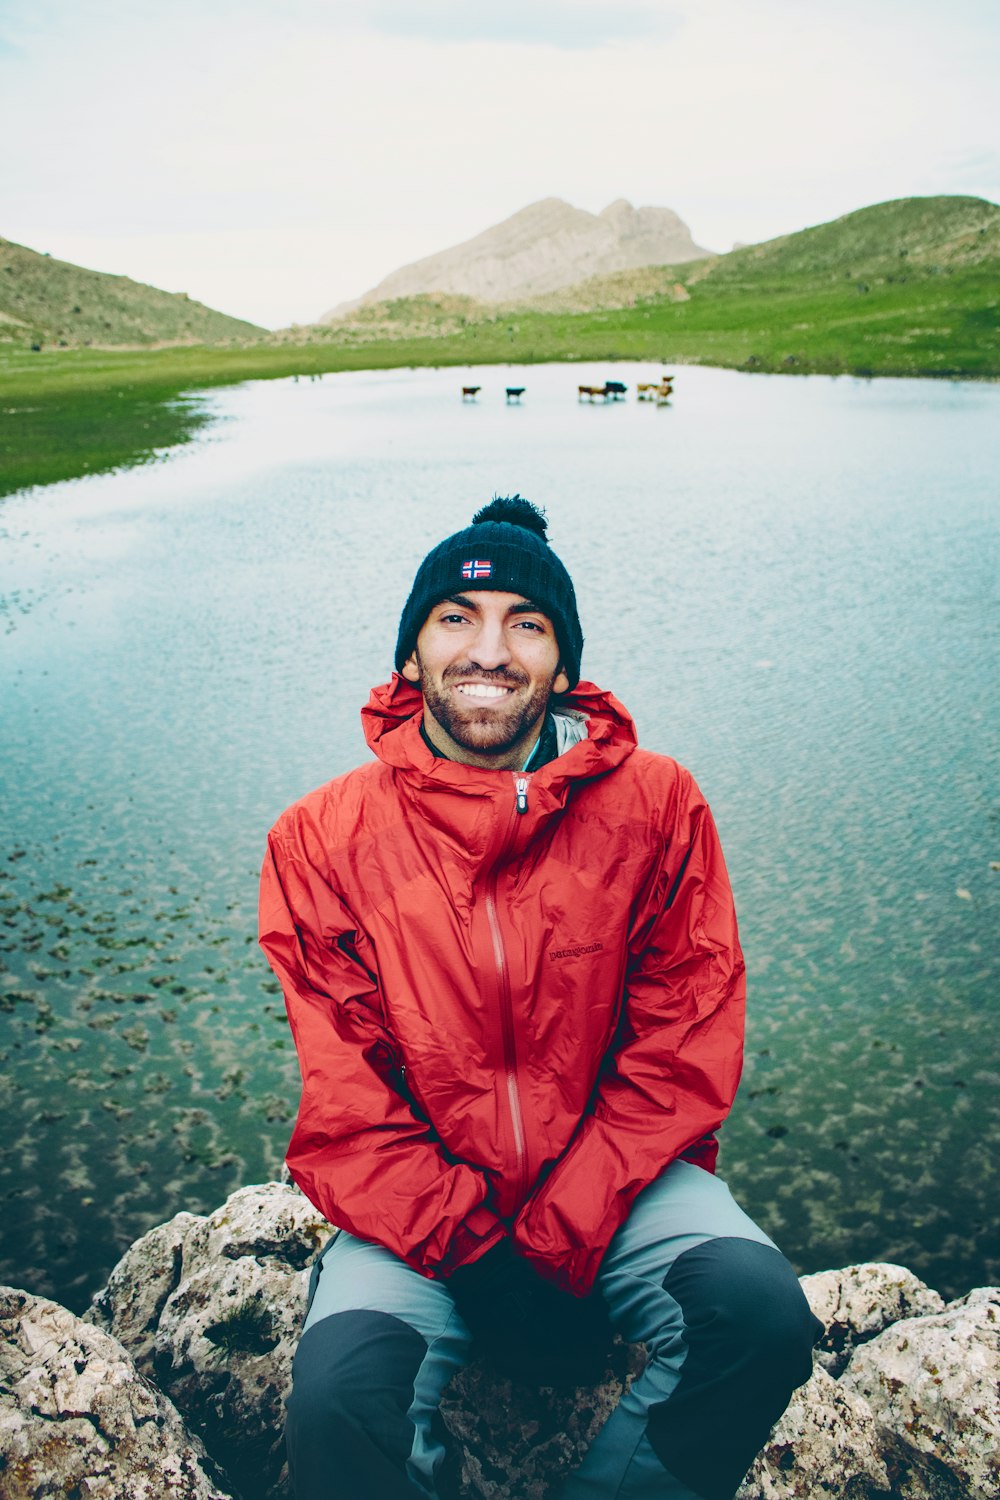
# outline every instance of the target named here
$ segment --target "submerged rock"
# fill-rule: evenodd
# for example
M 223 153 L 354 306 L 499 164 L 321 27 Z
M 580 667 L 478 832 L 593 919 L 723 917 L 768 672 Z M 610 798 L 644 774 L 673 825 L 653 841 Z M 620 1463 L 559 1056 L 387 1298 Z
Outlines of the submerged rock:
M 805 1293 L 826 1327 L 813 1377 L 795 1396 L 740 1490 L 741 1500 L 980 1500 L 999 1491 L 996 1455 L 1000 1442 L 998 1323 L 1000 1292 L 985 1289 L 945 1308 L 938 1295 L 899 1265 L 866 1264 L 803 1278 Z M 310 1266 L 331 1229 L 292 1185 L 272 1183 L 240 1190 L 210 1217 L 182 1214 L 139 1240 L 126 1254 L 87 1316 L 126 1346 L 139 1369 L 158 1382 L 225 1473 L 228 1487 L 243 1500 L 288 1500 L 282 1441 L 283 1403 L 305 1304 Z M 502 1378 L 484 1361 L 471 1364 L 446 1390 L 441 1413 L 454 1439 L 453 1492 L 463 1500 L 551 1500 L 643 1364 L 644 1350 L 618 1342 L 601 1385 L 566 1391 L 540 1390 Z M 59 1432 L 50 1424 L 46 1432 L 17 1428 L 20 1455 L 33 1456 L 34 1474 L 60 1473 Z M 109 1487 L 80 1491 L 105 1500 L 145 1500 L 146 1491 L 109 1479 Z M 64 1416 L 68 1446 L 76 1441 L 68 1407 Z M 106 1366 L 115 1343 L 109 1338 L 100 1357 Z M 80 1355 L 84 1372 L 96 1354 L 88 1349 Z M 36 1487 L 24 1496 L 66 1492 Z M 201 1500 L 201 1489 L 175 1491 Z M 117 1357 L 139 1377 L 122 1349 Z M 82 1323 L 87 1337 L 105 1337 Z
M 120 1343 L 57 1304 L 5 1286 L 0 1289 L 0 1486 L 5 1500 L 40 1500 L 44 1497 L 75 1496 L 109 1500 L 227 1500 L 229 1491 L 216 1482 L 212 1465 L 199 1441 L 188 1433 L 179 1414 L 166 1397 L 142 1377 Z

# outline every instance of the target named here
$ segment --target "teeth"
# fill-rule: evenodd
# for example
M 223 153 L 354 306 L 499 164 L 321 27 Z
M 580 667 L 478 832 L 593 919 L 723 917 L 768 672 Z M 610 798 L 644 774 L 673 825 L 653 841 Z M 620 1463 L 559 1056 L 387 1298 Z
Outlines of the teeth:
M 460 685 L 459 690 L 464 695 L 484 699 L 497 699 L 506 696 L 510 690 L 506 687 L 489 684 L 470 683 Z

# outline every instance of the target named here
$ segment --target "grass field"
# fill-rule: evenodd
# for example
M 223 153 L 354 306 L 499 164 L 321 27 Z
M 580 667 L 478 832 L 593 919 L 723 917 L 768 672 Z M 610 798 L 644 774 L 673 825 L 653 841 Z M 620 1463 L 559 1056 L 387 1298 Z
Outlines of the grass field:
M 470 309 L 465 317 L 444 309 L 436 324 L 433 298 L 392 305 L 377 322 L 303 330 L 255 343 L 127 350 L 0 348 L 0 493 L 143 462 L 194 434 L 209 418 L 197 392 L 228 383 L 351 369 L 630 359 L 673 364 L 706 364 L 763 372 L 998 379 L 1000 370 L 1000 209 L 977 199 L 903 200 L 713 260 L 657 272 L 671 292 L 618 294 L 619 304 L 575 311 Z

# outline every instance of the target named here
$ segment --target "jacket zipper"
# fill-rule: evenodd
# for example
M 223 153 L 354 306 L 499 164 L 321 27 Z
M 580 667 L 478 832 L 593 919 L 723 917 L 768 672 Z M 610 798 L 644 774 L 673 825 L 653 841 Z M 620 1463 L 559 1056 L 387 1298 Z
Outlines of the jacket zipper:
M 525 1130 L 518 1086 L 513 1011 L 509 971 L 497 907 L 498 866 L 508 845 L 513 825 L 510 824 L 499 853 L 491 871 L 485 901 L 492 940 L 500 993 L 505 1082 L 512 1127 L 518 1183 L 518 1200 L 523 1199 L 527 1186 L 526 1174 L 527 1162 Z M 527 811 L 528 776 L 515 774 L 515 805 L 518 815 Z

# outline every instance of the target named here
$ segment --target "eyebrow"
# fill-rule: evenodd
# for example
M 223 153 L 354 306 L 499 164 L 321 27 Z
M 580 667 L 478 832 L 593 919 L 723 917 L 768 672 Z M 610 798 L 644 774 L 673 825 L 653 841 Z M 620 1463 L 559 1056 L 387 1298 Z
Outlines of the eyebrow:
M 545 609 L 533 601 L 526 599 L 520 603 L 512 605 L 507 612 L 508 615 L 539 614 L 548 619 L 550 618 Z M 480 609 L 475 601 L 462 594 L 447 595 L 440 603 L 452 603 L 476 613 Z

